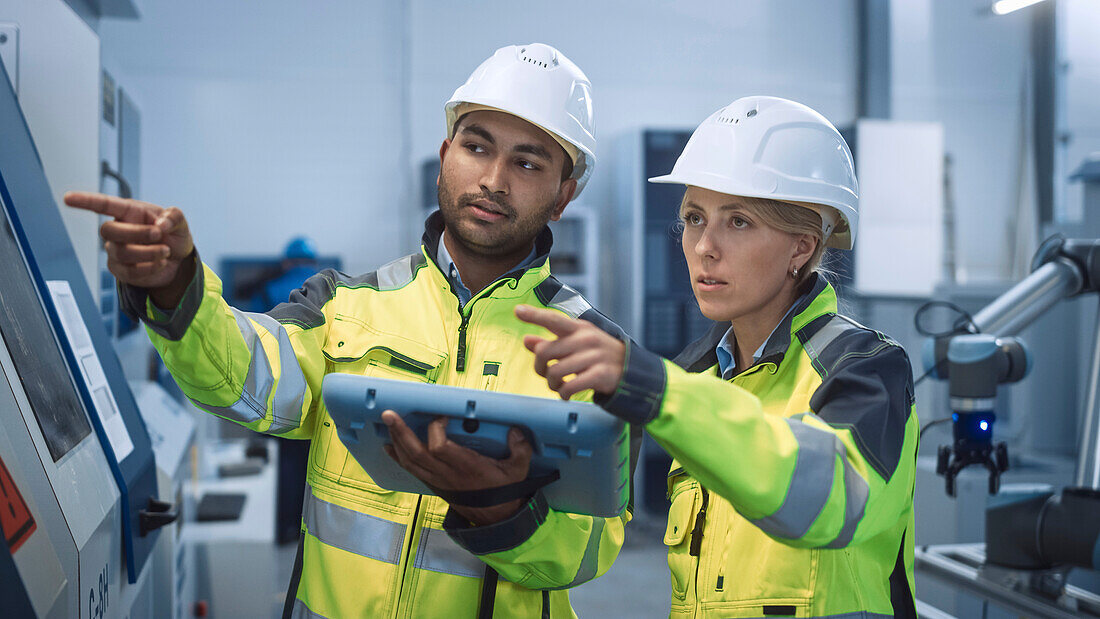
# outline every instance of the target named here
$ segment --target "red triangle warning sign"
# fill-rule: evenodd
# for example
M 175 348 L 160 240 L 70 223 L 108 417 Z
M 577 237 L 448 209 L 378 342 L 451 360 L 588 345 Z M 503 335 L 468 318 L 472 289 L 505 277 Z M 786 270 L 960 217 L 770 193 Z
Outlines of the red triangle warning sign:
M 0 527 L 7 542 L 10 552 L 14 554 L 36 529 L 36 524 L 27 504 L 22 497 L 15 485 L 14 480 L 0 458 Z

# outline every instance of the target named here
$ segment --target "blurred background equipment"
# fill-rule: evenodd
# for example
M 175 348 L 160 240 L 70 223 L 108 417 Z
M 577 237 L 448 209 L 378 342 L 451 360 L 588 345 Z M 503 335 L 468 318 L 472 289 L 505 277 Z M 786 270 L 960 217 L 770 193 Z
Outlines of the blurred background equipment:
M 598 163 L 582 198 L 554 225 L 553 272 L 652 349 L 672 357 L 709 324 L 695 308 L 673 221 L 682 190 L 644 182 L 669 171 L 694 127 L 719 105 L 749 94 L 776 95 L 808 104 L 840 128 L 855 158 L 863 195 L 856 251 L 829 255 L 844 312 L 900 341 L 917 366 L 929 332 L 950 332 L 959 313 L 935 307 L 915 326 L 913 314 L 934 298 L 974 317 L 1033 274 L 1030 263 L 1042 238 L 1100 239 L 1100 2 L 1060 0 L 1033 3 L 986 0 L 695 0 L 677 3 L 565 0 L 557 3 L 331 0 L 323 11 L 293 0 L 244 3 L 131 0 L 0 0 L 0 62 L 17 105 L 0 113 L 0 173 L 8 186 L 42 185 L 33 199 L 14 189 L 0 198 L 29 231 L 8 246 L 17 268 L 6 271 L 5 306 L 21 311 L 1 320 L 0 368 L 12 387 L 0 411 L 0 461 L 8 476 L 1 502 L 0 599 L 8 614 L 20 604 L 43 616 L 275 616 L 289 581 L 294 547 L 298 532 L 306 442 L 269 442 L 185 404 L 140 327 L 120 312 L 93 215 L 56 207 L 66 189 L 94 190 L 180 206 L 232 304 L 261 312 L 286 298 L 304 267 L 278 292 L 264 288 L 288 273 L 286 245 L 299 235 L 313 241 L 314 267 L 365 273 L 416 248 L 427 213 L 435 208 L 443 104 L 474 65 L 499 46 L 537 39 L 563 49 L 591 78 Z M 1054 303 L 1018 331 L 955 334 L 963 370 L 917 385 L 917 411 L 924 425 L 915 499 L 918 549 L 928 548 L 916 577 L 922 617 L 1086 616 L 1100 587 L 1100 571 L 1087 567 L 1091 497 L 1080 437 L 1095 435 L 1084 415 L 1095 383 L 1096 296 L 1083 293 Z M 637 508 L 621 556 L 608 574 L 570 592 L 580 616 L 666 617 L 670 595 L 663 542 L 668 457 L 648 438 L 637 473 Z M 969 391 L 959 379 L 1011 351 L 985 337 L 962 345 L 971 335 L 1015 338 L 1026 344 L 1032 363 L 1027 377 Z M 995 444 L 1005 443 L 1008 465 L 991 497 L 989 469 L 980 464 L 958 469 L 951 498 L 938 471 L 940 445 L 954 446 L 958 426 L 965 452 L 1000 469 Z M 48 307 L 56 295 L 88 335 L 76 344 Z M 91 385 L 108 385 L 119 414 L 101 419 Z M 142 538 L 139 511 L 164 520 L 179 507 L 179 519 Z M 36 397 L 69 402 L 60 416 L 41 416 Z M 48 345 L 24 350 L 7 342 L 20 329 Z M 65 280 L 70 288 L 37 288 L 28 255 L 47 281 Z M 103 379 L 69 362 L 95 357 Z M 34 138 L 33 154 L 18 146 L 24 131 Z M 1001 309 L 1023 311 L 1041 293 Z M 126 547 L 140 570 L 131 584 Z M 1037 539 L 1032 547 L 997 542 Z M 476 41 L 454 35 L 477 28 Z
M 36 614 L 47 616 L 153 615 L 154 611 L 155 550 L 174 544 L 174 535 L 161 535 L 161 529 L 179 520 L 179 506 L 174 497 L 160 494 L 151 441 L 87 282 L 50 192 L 42 166 L 4 67 L 0 65 L 0 122 L 6 142 L 0 152 L 0 201 L 3 211 L 0 251 L 4 258 L 0 327 L 4 344 L 0 349 L 7 401 L 0 406 L 0 458 L 4 463 L 0 478 L 3 489 L 3 529 L 14 564 Z
M 918 571 L 1017 612 L 1047 616 L 1100 616 L 1100 596 L 1068 583 L 1070 569 L 1085 568 L 1094 582 L 1100 565 L 1100 307 L 1095 312 L 1088 391 L 1080 417 L 1078 457 L 1073 483 L 1057 491 L 1050 484 L 1014 484 L 989 502 L 985 512 L 985 544 L 950 544 L 922 546 L 917 552 Z M 1100 290 L 1100 240 L 1067 240 L 1055 235 L 1043 243 L 1033 259 L 1032 273 L 976 314 L 962 316 L 951 331 L 926 341 L 923 366 L 928 376 L 949 381 L 950 417 L 941 420 L 953 423 L 954 444 L 940 448 L 936 472 L 946 477 L 947 495 L 956 496 L 956 476 L 969 464 L 983 464 L 989 471 L 988 493 L 998 494 L 1001 474 L 1011 469 L 1006 444 L 993 442 L 997 385 L 1021 380 L 1029 369 L 1026 347 L 1014 336 L 1063 299 Z M 1034 409 L 1024 414 L 1076 417 L 1071 409 Z

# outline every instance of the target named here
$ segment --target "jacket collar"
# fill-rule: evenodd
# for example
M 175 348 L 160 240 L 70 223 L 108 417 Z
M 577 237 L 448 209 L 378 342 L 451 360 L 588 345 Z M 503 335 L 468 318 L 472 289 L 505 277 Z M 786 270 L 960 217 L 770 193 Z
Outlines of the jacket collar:
M 549 276 L 548 260 L 553 241 L 553 235 L 549 227 L 545 226 L 535 239 L 535 258 L 525 266 L 514 269 L 502 275 L 494 281 L 498 282 L 508 279 L 519 280 L 529 273 L 537 273 L 536 281 L 531 286 Z M 441 211 L 437 209 L 429 215 L 425 222 L 425 230 L 422 236 L 423 252 L 439 273 L 443 275 L 442 266 L 437 263 L 438 251 L 445 225 Z
M 807 289 L 796 301 L 794 307 L 776 328 L 765 345 L 760 357 L 752 367 L 766 363 L 780 364 L 790 344 L 793 332 L 800 329 L 813 319 L 825 313 L 837 311 L 835 292 L 830 284 L 819 273 L 814 273 L 806 283 Z M 704 336 L 689 345 L 672 361 L 689 372 L 701 372 L 717 364 L 716 348 L 729 327 L 729 322 L 715 322 Z

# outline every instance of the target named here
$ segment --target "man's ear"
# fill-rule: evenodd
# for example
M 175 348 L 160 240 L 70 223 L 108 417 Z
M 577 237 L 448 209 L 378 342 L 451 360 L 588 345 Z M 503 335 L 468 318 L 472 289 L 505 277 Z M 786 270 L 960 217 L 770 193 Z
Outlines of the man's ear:
M 564 181 L 560 185 L 556 203 L 550 219 L 552 221 L 558 221 L 566 207 L 572 199 L 576 191 L 577 185 L 577 180 L 571 178 Z
M 440 171 L 437 175 L 437 186 L 439 185 L 440 179 L 442 172 L 444 159 L 446 154 L 447 153 L 452 142 L 451 139 L 444 139 L 442 143 L 439 151 L 440 167 Z

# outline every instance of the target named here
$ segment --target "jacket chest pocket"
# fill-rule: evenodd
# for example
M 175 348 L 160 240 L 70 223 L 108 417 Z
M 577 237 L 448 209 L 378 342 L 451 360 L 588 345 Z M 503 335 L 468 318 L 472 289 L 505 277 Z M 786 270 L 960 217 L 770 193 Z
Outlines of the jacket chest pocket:
M 437 379 L 448 357 L 443 352 L 403 337 L 379 332 L 354 319 L 337 315 L 323 349 L 330 372 L 344 373 L 429 383 Z M 334 423 L 326 411 L 316 439 L 318 444 L 311 454 L 311 466 L 318 474 L 342 487 L 377 493 L 390 493 L 375 484 L 361 466 L 349 453 L 338 437 Z
M 667 524 L 663 541 L 668 548 L 668 560 L 671 576 L 671 586 L 673 597 L 677 599 L 685 599 L 690 583 L 694 579 L 698 558 L 690 554 L 691 534 L 699 502 L 699 485 L 680 470 L 669 475 L 668 481 L 670 504 Z

